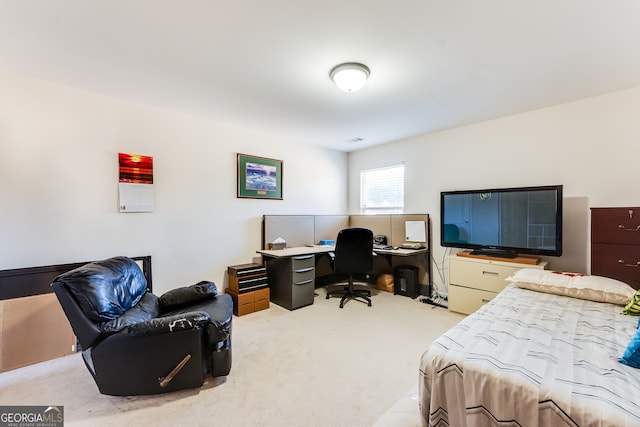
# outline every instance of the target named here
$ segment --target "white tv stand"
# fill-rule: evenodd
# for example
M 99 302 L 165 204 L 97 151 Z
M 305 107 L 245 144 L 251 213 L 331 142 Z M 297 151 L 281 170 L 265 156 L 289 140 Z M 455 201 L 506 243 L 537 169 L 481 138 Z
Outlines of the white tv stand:
M 504 280 L 518 270 L 524 268 L 548 269 L 548 263 L 532 257 L 518 257 L 509 259 L 477 255 L 472 255 L 466 251 L 449 256 L 449 272 L 448 305 L 449 310 L 465 314 L 470 314 L 495 297 L 508 283 Z

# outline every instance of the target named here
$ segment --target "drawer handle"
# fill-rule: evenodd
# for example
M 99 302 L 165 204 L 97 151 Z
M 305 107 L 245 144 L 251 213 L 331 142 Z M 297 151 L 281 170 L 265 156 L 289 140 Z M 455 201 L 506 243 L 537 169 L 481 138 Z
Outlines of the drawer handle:
M 640 231 L 640 225 L 638 225 L 635 229 L 633 228 L 626 228 L 624 225 L 620 224 L 619 223 L 618 228 L 624 230 L 622 231 L 626 231 L 633 232 Z
M 621 259 L 619 259 L 618 262 L 619 263 L 626 267 L 638 268 L 640 265 L 640 261 L 636 262 L 636 264 L 631 264 L 625 263 L 625 261 Z
M 488 275 L 499 276 L 499 273 L 498 272 L 484 271 L 483 269 L 482 273 L 484 276 L 484 274 Z
M 311 255 L 307 255 L 297 256 L 292 257 L 292 259 L 297 260 L 306 260 L 311 258 L 315 256 L 312 253 Z
M 303 285 L 313 282 L 314 279 L 310 279 L 305 281 L 295 283 L 295 285 Z
M 315 267 L 311 267 L 307 268 L 295 270 L 296 273 L 305 273 L 311 271 L 313 271 Z

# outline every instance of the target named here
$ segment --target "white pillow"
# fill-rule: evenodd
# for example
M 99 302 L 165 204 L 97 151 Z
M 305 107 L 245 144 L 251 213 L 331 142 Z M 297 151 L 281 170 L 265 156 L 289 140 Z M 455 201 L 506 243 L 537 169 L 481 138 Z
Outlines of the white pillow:
M 611 303 L 624 306 L 628 303 L 631 297 L 635 294 L 635 290 L 627 284 L 617 280 L 609 278 L 579 273 L 573 273 L 525 268 L 518 271 L 511 276 L 505 279 L 522 288 L 548 293 L 601 302 Z

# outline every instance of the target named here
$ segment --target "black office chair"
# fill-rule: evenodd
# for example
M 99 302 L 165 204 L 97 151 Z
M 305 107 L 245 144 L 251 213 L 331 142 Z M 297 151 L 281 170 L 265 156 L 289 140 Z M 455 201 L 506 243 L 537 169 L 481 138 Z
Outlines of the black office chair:
M 341 230 L 338 234 L 336 241 L 335 251 L 331 253 L 333 268 L 335 273 L 348 275 L 348 285 L 339 290 L 327 291 L 326 299 L 336 295 L 343 295 L 340 302 L 340 308 L 343 308 L 344 304 L 347 300 L 361 298 L 371 306 L 371 291 L 362 289 L 354 289 L 353 279 L 353 275 L 358 273 L 362 274 L 370 272 L 373 268 L 373 234 L 371 230 L 363 228 L 349 228 Z

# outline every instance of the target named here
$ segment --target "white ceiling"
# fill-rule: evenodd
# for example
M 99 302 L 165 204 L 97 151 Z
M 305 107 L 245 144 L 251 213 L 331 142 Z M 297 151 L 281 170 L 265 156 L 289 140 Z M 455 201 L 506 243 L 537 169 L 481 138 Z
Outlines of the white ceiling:
M 382 143 L 632 87 L 640 86 L 640 0 L 359 0 L 231 0 L 0 0 L 0 68 L 71 86 L 197 116 L 215 119 L 310 144 L 348 151 Z M 357 93 L 341 93 L 328 78 L 329 71 L 340 62 L 364 62 L 372 71 L 367 85 Z

